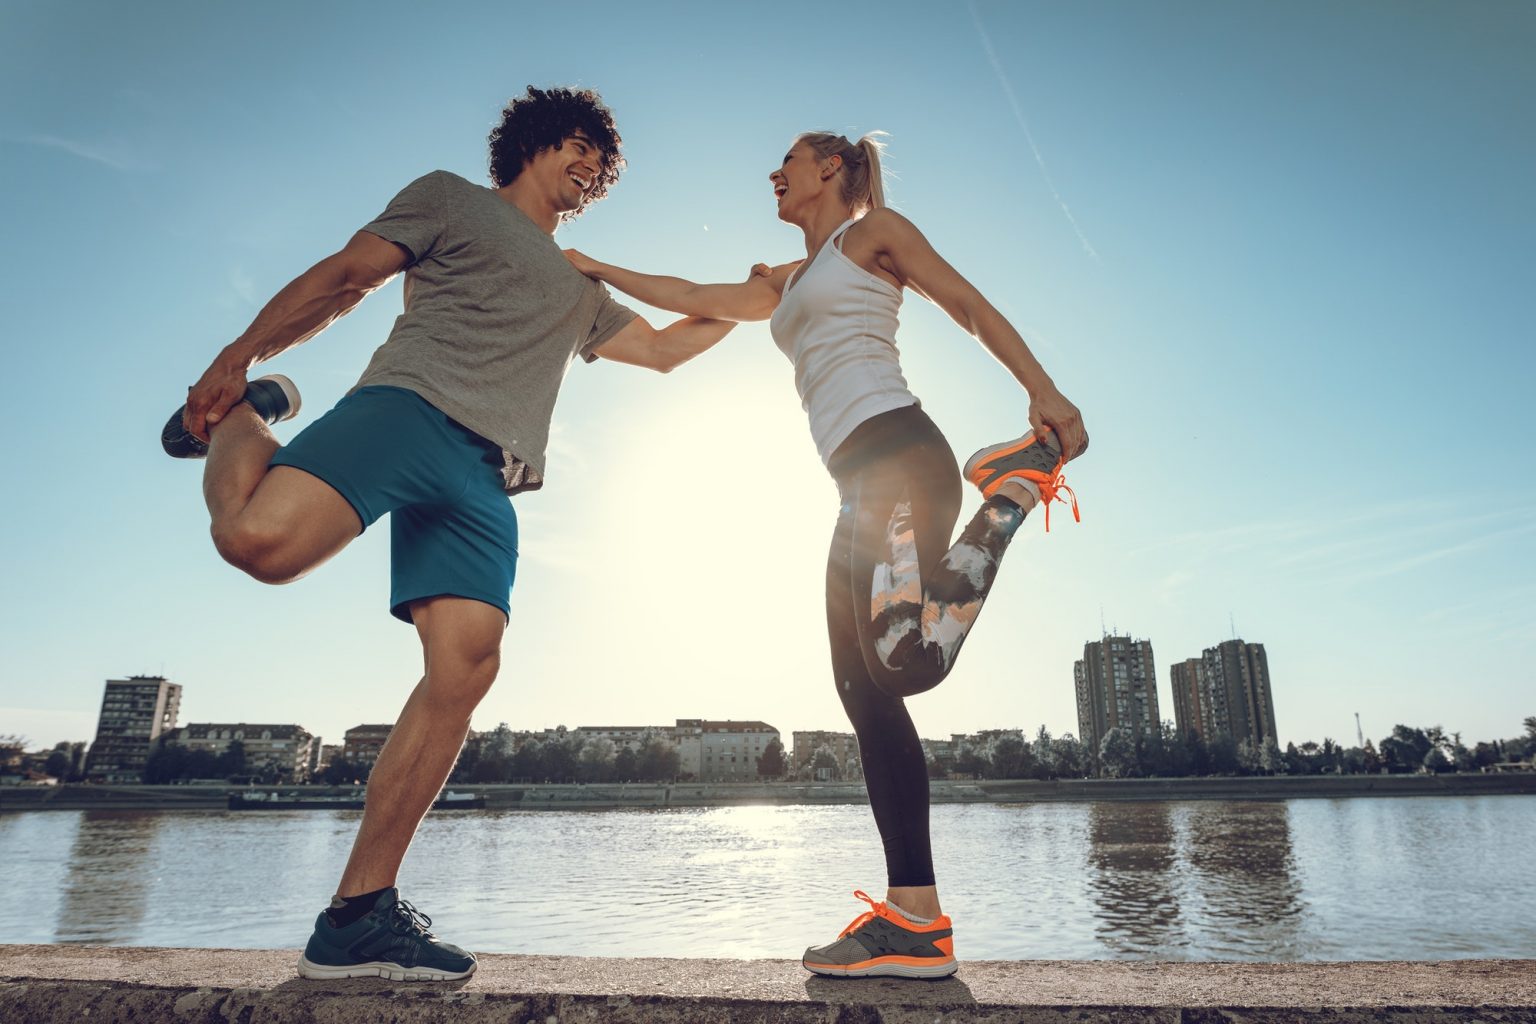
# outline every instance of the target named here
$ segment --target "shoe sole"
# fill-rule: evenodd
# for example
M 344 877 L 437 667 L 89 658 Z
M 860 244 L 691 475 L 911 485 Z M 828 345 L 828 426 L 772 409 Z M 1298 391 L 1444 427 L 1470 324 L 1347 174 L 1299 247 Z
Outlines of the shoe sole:
M 969 458 L 963 467 L 962 476 L 969 482 L 976 483 L 973 475 L 979 465 L 997 455 L 1021 451 L 1034 444 L 1040 443 L 1031 430 L 1028 441 L 1017 439 L 993 445 L 978 451 Z M 1086 442 L 1068 462 L 1080 458 L 1089 449 Z
M 257 379 L 254 383 L 261 381 L 269 381 L 277 385 L 283 392 L 289 408 L 287 414 L 280 418 L 279 422 L 290 420 L 297 416 L 302 406 L 302 399 L 298 388 L 287 376 L 280 374 L 269 374 Z
M 162 431 L 162 447 L 166 454 L 176 459 L 206 459 L 208 446 L 180 428 L 180 420 L 185 406 L 175 412 Z M 279 374 L 269 374 L 250 383 L 270 382 L 281 390 L 288 408 L 287 413 L 274 422 L 283 422 L 295 418 L 299 413 L 302 403 L 302 398 L 295 384 L 287 376 Z
M 298 973 L 305 978 L 315 980 L 331 980 L 366 977 L 378 977 L 394 981 L 410 982 L 421 981 L 451 981 L 466 978 L 474 973 L 477 965 L 464 972 L 453 972 L 422 968 L 406 968 L 390 962 L 374 962 L 342 966 L 316 964 L 301 955 L 297 965 Z
M 1040 442 L 1031 434 L 1028 440 L 1022 443 L 1017 439 L 993 445 L 982 449 L 973 454 L 967 461 L 962 470 L 962 476 L 969 482 L 976 484 L 975 476 L 976 471 L 981 464 L 1000 454 L 1010 454 Z
M 1010 471 L 984 485 L 983 478 L 988 475 L 984 465 L 995 457 L 1011 455 L 1042 443 L 1031 433 L 1025 441 L 1015 440 L 994 445 L 976 452 L 966 463 L 962 471 L 963 478 L 981 491 L 984 498 L 991 498 L 1006 483 L 1012 480 L 1026 480 L 1037 489 L 1033 492 L 1038 500 L 1038 482 L 1025 474 L 1035 471 L 1017 470 Z
M 167 422 L 162 431 L 162 449 L 168 456 L 178 459 L 204 459 L 207 454 L 207 445 L 186 432 L 181 426 L 182 409 L 178 409 Z
M 923 965 L 909 962 L 909 958 L 880 958 L 852 965 L 824 965 L 802 961 L 802 966 L 811 973 L 829 977 L 893 977 L 915 979 L 936 979 L 950 976 L 958 970 L 958 961 L 953 959 L 933 964 Z

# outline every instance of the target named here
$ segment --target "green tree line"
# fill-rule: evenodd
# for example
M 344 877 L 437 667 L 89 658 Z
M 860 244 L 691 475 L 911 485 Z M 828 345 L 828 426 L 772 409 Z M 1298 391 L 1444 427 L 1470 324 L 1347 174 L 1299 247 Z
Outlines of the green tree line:
M 1346 748 L 1329 738 L 1279 747 L 1273 740 L 1258 745 L 1222 734 L 1206 738 L 1193 730 L 1182 734 L 1167 720 L 1156 730 L 1111 729 L 1094 752 L 1069 734 L 1054 739 L 1043 725 L 1032 743 L 1006 736 L 991 745 L 990 754 L 967 748 L 949 758 L 929 760 L 929 772 L 934 779 L 955 775 L 991 779 L 1066 779 L 1098 776 L 1114 778 L 1212 776 L 1478 772 L 1504 762 L 1529 761 L 1536 757 L 1536 715 L 1524 719 L 1524 736 L 1466 746 L 1458 733 L 1448 733 L 1439 726 L 1422 728 L 1400 725 L 1378 743 Z
M 1040 779 L 1168 777 L 1219 775 L 1279 775 L 1479 772 L 1501 763 L 1536 760 L 1536 715 L 1525 718 L 1523 736 L 1464 745 L 1459 733 L 1448 733 L 1442 728 L 1398 725 L 1381 741 L 1347 748 L 1333 741 L 1257 745 L 1221 734 L 1206 739 L 1193 731 L 1181 735 L 1170 721 L 1148 731 L 1112 729 L 1094 751 L 1068 733 L 1056 738 L 1042 725 L 1032 742 L 1004 736 L 984 752 L 964 748 L 952 756 L 929 759 L 929 774 L 934 778 Z M 607 739 L 586 740 L 573 736 L 542 740 L 518 737 L 505 722 L 466 745 L 450 779 L 451 783 L 546 782 L 652 782 L 684 779 L 677 750 L 661 736 L 648 737 L 638 750 L 618 747 Z M 234 740 L 221 755 L 172 743 L 158 744 L 147 762 L 143 781 L 153 784 L 230 778 L 274 784 L 290 781 L 278 764 L 248 764 L 243 743 Z M 33 773 L 75 783 L 85 778 L 87 744 L 62 741 L 46 752 L 27 752 L 28 740 L 20 735 L 0 735 L 0 770 L 23 775 Z M 337 759 L 323 769 L 317 781 L 335 785 L 366 782 L 370 765 Z M 758 777 L 771 780 L 786 777 L 788 768 L 782 743 L 775 737 L 758 760 Z M 837 768 L 830 752 L 819 751 L 817 764 Z

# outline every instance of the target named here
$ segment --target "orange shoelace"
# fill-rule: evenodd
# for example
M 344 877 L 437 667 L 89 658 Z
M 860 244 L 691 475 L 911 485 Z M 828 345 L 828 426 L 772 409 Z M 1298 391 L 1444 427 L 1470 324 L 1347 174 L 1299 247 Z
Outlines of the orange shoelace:
M 1065 492 L 1070 498 L 1070 503 L 1075 521 L 1080 522 L 1081 518 L 1077 500 L 1073 489 L 1065 482 L 1064 473 L 1065 460 L 1061 459 L 1049 475 L 1030 470 L 1022 470 L 1017 474 L 1036 484 L 1040 493 L 1040 502 L 1045 508 L 1045 531 L 1050 532 L 1050 510 L 1052 502 L 1065 500 L 1059 497 L 1059 492 Z
M 877 917 L 895 920 L 899 917 L 893 914 L 883 901 L 876 901 L 861 890 L 855 890 L 853 895 L 869 904 L 870 910 L 859 915 L 839 934 L 839 938 L 846 937 Z

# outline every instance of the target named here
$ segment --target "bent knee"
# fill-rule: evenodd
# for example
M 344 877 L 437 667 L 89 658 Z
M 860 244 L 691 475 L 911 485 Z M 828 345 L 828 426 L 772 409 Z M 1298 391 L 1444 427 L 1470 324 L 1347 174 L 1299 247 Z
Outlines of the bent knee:
M 260 582 L 277 585 L 290 582 L 303 575 L 306 568 L 287 549 L 287 538 L 280 532 L 262 527 L 238 518 L 229 524 L 215 523 L 211 531 L 215 547 L 225 561 Z
M 430 668 L 427 675 L 430 699 L 446 712 L 467 714 L 475 709 L 494 683 L 499 672 L 500 662 L 499 649 L 482 654 L 456 657 L 446 662 L 440 660 Z

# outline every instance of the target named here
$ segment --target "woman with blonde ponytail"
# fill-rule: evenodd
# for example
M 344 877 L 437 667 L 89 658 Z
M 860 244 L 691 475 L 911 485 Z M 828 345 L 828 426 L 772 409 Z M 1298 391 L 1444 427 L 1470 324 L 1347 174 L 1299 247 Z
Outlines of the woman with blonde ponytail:
M 856 731 L 871 807 L 884 846 L 888 878 L 886 897 L 881 902 L 855 891 L 870 907 L 829 944 L 808 948 L 802 962 L 814 973 L 836 976 L 944 977 L 956 971 L 952 921 L 942 910 L 935 883 L 929 833 L 927 763 L 904 699 L 932 688 L 944 680 L 982 607 L 1008 543 L 1034 505 L 1048 505 L 1071 494 L 1061 470 L 1089 445 L 1079 411 L 1059 391 L 1013 327 L 966 279 L 945 262 L 910 221 L 885 206 L 878 139 L 814 132 L 800 135 L 770 177 L 779 218 L 803 231 L 806 257 L 775 266 L 759 265 L 745 283 L 705 285 L 618 268 L 569 249 L 566 255 L 578 270 L 653 306 L 693 316 L 739 321 L 769 320 L 775 343 L 788 356 L 819 454 L 840 488 L 841 504 L 828 565 L 826 597 L 835 689 Z M 895 342 L 899 308 L 906 288 L 940 306 L 998 359 L 1029 395 L 1029 432 L 976 452 L 962 472 L 982 493 L 983 503 L 951 545 L 961 502 L 961 473 L 948 444 L 906 385 Z

